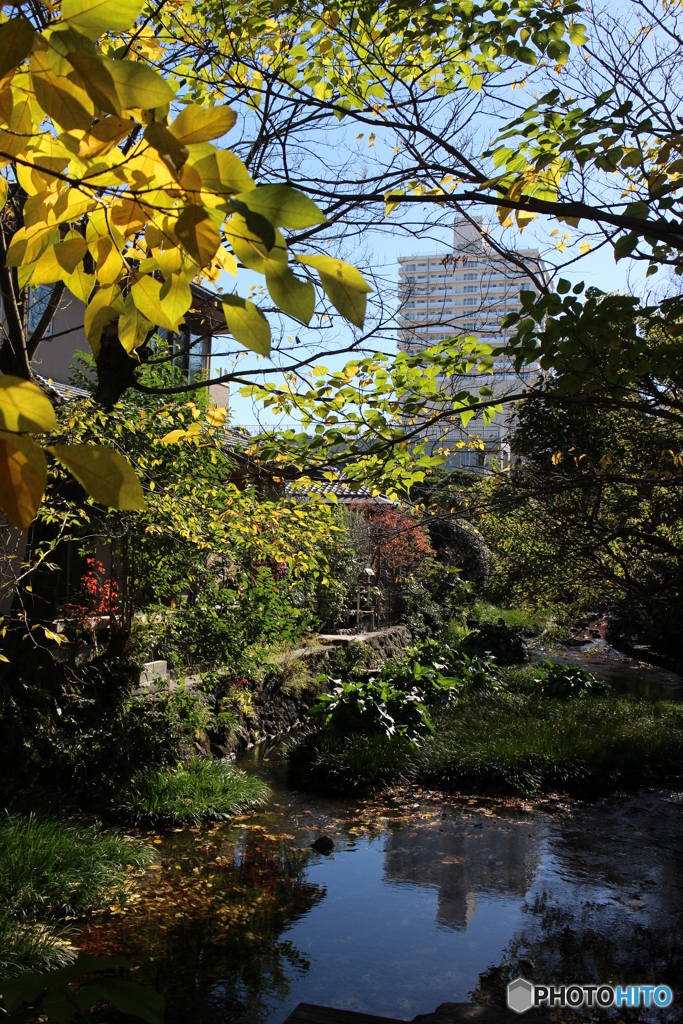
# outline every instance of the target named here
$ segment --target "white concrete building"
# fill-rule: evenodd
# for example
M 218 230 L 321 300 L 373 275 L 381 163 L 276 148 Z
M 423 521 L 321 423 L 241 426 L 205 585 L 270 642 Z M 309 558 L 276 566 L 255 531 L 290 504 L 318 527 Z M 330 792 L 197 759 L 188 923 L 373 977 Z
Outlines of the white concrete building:
M 455 221 L 453 251 L 399 258 L 399 331 L 398 348 L 413 354 L 447 339 L 474 335 L 499 351 L 507 339 L 507 333 L 500 328 L 504 315 L 521 309 L 520 292 L 527 291 L 537 294 L 538 290 L 528 272 L 532 272 L 538 281 L 548 281 L 548 270 L 537 249 L 520 249 L 506 260 L 496 252 L 481 233 L 482 218 L 473 218 L 474 224 L 460 217 Z M 429 440 L 428 451 L 443 448 L 451 468 L 481 468 L 495 458 L 503 467 L 508 464 L 510 418 L 498 416 L 486 427 L 478 415 L 463 429 L 459 420 L 426 427 L 420 438 Z M 533 370 L 518 375 L 509 362 L 500 357 L 494 361 L 494 375 L 473 373 L 448 382 L 454 393 L 465 387 L 473 391 L 484 385 L 492 388 L 494 396 L 519 393 L 533 374 Z

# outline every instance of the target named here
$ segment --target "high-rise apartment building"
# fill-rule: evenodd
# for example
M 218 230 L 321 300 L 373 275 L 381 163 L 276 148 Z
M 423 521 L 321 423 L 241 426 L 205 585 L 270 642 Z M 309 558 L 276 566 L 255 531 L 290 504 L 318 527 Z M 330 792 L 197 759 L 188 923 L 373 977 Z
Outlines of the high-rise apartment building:
M 537 290 L 528 270 L 540 281 L 547 281 L 548 270 L 536 249 L 522 249 L 504 259 L 481 235 L 481 218 L 473 218 L 474 223 L 459 217 L 454 224 L 454 246 L 451 252 L 399 258 L 399 349 L 415 353 L 449 338 L 475 335 L 498 351 L 508 339 L 500 324 L 506 315 L 521 308 L 520 292 Z M 466 430 L 457 421 L 426 427 L 424 433 L 430 451 L 443 447 L 451 467 L 481 468 L 494 457 L 505 467 L 509 458 L 508 436 L 511 419 L 506 415 L 485 426 L 479 417 L 471 420 Z M 494 375 L 473 373 L 448 383 L 456 391 L 464 387 L 474 390 L 484 385 L 492 388 L 494 396 L 515 393 L 529 380 L 531 373 L 517 374 L 509 362 L 500 356 L 494 361 Z

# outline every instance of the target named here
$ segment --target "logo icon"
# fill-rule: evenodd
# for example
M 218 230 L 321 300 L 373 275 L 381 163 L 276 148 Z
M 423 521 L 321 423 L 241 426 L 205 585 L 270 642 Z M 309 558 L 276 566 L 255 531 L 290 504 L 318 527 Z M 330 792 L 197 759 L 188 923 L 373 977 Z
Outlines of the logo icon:
M 531 983 L 522 978 L 517 978 L 508 984 L 507 993 L 507 999 L 508 1007 L 517 1013 L 523 1013 L 530 1009 L 534 1004 L 534 989 Z

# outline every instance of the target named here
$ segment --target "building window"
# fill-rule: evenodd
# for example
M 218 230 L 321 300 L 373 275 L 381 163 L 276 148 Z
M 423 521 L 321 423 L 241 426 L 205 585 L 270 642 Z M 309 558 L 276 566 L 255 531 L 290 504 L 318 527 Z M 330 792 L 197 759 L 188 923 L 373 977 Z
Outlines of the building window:
M 28 333 L 31 334 L 35 331 L 46 309 L 53 291 L 52 286 L 46 285 L 39 285 L 41 286 L 29 289 L 28 327 Z M 47 337 L 52 334 L 52 320 L 46 330 L 44 336 Z

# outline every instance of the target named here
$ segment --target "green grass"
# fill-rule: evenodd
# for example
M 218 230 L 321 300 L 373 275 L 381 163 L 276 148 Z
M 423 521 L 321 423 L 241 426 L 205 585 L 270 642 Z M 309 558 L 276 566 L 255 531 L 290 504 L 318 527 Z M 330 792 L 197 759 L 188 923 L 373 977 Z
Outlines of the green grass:
M 551 613 L 545 609 L 525 607 L 521 608 L 504 608 L 484 602 L 476 602 L 471 613 L 472 617 L 483 623 L 498 623 L 501 618 L 506 625 L 522 627 L 539 633 L 546 629 L 551 617 Z
M 53 927 L 68 917 L 82 917 L 97 909 L 125 896 L 126 865 L 141 866 L 151 861 L 152 851 L 141 842 L 128 840 L 117 833 L 105 833 L 98 824 L 86 825 L 28 816 L 8 815 L 0 823 L 0 972 L 6 975 L 22 970 L 45 970 L 61 966 L 73 959 L 73 953 L 54 932 Z
M 336 739 L 320 734 L 305 738 L 289 755 L 290 778 L 296 785 L 348 790 L 357 776 L 359 786 L 387 785 L 407 776 L 427 785 L 490 794 L 552 792 L 588 797 L 670 781 L 683 772 L 683 705 L 667 701 L 651 702 L 629 697 L 585 697 L 566 700 L 503 691 L 465 694 L 434 716 L 435 735 L 426 739 L 418 750 L 385 738 L 383 742 L 360 736 Z
M 138 821 L 156 821 L 179 823 L 226 818 L 247 808 L 262 805 L 270 796 L 270 790 L 262 780 L 245 774 L 228 763 L 195 757 L 185 766 L 146 769 L 134 778 L 120 808 Z

